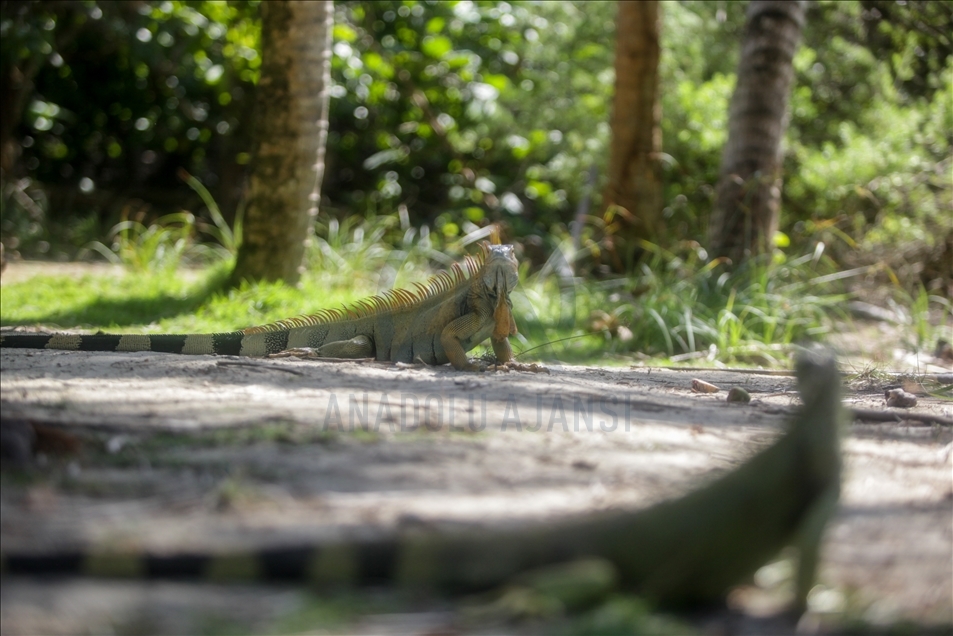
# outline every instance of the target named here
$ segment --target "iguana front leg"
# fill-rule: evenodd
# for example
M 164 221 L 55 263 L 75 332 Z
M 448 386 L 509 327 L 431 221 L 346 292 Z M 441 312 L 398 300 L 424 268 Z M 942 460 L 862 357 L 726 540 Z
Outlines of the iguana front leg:
M 440 341 L 446 355 L 453 367 L 459 370 L 474 371 L 481 371 L 482 367 L 469 361 L 466 355 L 466 351 L 461 344 L 461 340 L 469 338 L 478 332 L 488 317 L 483 317 L 476 313 L 469 313 L 454 320 L 444 327 L 440 336 Z M 497 348 L 494 340 L 494 350 Z
M 507 337 L 518 333 L 507 298 L 501 294 L 498 299 L 491 317 L 483 302 L 477 304 L 478 309 L 455 320 L 446 325 L 441 333 L 440 340 L 449 361 L 457 370 L 480 371 L 484 368 L 469 361 L 461 341 L 469 339 L 487 326 L 488 321 L 492 321 L 494 327 L 490 337 L 493 350 L 500 365 L 508 362 L 514 357 Z

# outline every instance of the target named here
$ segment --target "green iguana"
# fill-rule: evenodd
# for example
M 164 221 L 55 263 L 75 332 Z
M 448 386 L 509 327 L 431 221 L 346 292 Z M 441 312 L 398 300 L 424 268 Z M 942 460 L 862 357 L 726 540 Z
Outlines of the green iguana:
M 639 511 L 611 511 L 559 522 L 462 532 L 426 530 L 396 531 L 379 538 L 314 545 L 277 546 L 252 554 L 126 553 L 104 546 L 94 552 L 3 553 L 2 570 L 19 574 L 72 573 L 106 576 L 201 577 L 221 581 L 257 579 L 303 580 L 321 584 L 384 584 L 454 593 L 491 589 L 530 570 L 551 564 L 590 562 L 593 558 L 614 570 L 614 579 L 624 587 L 667 605 L 717 601 L 785 547 L 793 544 L 800 553 L 796 585 L 796 608 L 802 611 L 814 580 L 822 532 L 838 500 L 841 465 L 838 436 L 844 416 L 840 400 L 840 379 L 832 356 L 825 352 L 804 352 L 797 364 L 798 386 L 804 403 L 781 438 L 733 471 L 688 495 Z
M 489 338 L 499 363 L 506 363 L 513 359 L 508 337 L 517 333 L 511 310 L 510 293 L 518 282 L 517 263 L 512 245 L 491 245 L 484 242 L 481 254 L 438 274 L 412 291 L 397 289 L 357 302 L 351 307 L 323 310 L 317 313 L 227 333 L 179 335 L 56 334 L 52 335 L 0 334 L 0 347 L 94 351 L 148 351 L 187 354 L 225 354 L 247 356 L 262 356 L 287 351 L 328 358 L 374 358 L 378 360 L 409 363 L 419 360 L 427 364 L 451 364 L 458 370 L 481 370 L 479 365 L 467 359 L 466 352 Z

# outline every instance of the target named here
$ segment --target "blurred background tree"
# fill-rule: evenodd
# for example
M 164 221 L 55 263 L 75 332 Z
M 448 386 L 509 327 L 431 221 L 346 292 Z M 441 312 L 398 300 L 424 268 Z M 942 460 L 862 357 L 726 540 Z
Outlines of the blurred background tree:
M 399 1 L 338 3 L 335 7 L 329 137 L 320 224 L 352 217 L 401 216 L 407 225 L 448 241 L 491 221 L 503 222 L 507 239 L 522 242 L 528 260 L 538 265 L 567 237 L 578 206 L 588 190 L 587 171 L 595 165 L 596 183 L 579 237 L 582 254 L 598 254 L 616 238 L 603 216 L 607 183 L 617 4 L 608 2 L 429 2 Z M 150 221 L 183 207 L 208 218 L 198 194 L 176 176 L 183 167 L 205 184 L 228 222 L 233 221 L 248 176 L 254 96 L 261 66 L 259 5 L 253 0 L 224 3 L 146 0 L 115 3 L 78 0 L 55 2 L 4 2 L 0 11 L 0 64 L 4 157 L 1 236 L 6 246 L 26 256 L 69 258 L 123 217 Z M 775 259 L 822 245 L 844 266 L 881 262 L 901 279 L 939 290 L 950 277 L 942 267 L 952 250 L 950 160 L 953 125 L 949 33 L 953 32 L 953 2 L 819 1 L 808 4 L 802 45 L 793 59 L 795 77 L 782 158 L 781 214 Z M 663 247 L 703 243 L 713 205 L 744 21 L 744 2 L 662 2 L 660 78 Z M 602 273 L 598 259 L 582 260 L 578 271 Z
M 753 0 L 748 4 L 736 84 L 729 107 L 729 131 L 724 150 L 710 227 L 708 247 L 713 256 L 727 258 L 738 264 L 753 256 L 769 253 L 779 221 L 782 178 L 781 172 L 782 142 L 788 122 L 788 100 L 794 78 L 793 59 L 798 47 L 804 22 L 805 2 L 781 0 Z
M 606 248 L 617 272 L 625 271 L 623 256 L 633 255 L 639 239 L 657 242 L 664 240 L 664 229 L 661 169 L 661 116 L 659 90 L 660 26 L 659 2 L 654 1 L 619 3 L 615 57 L 615 87 L 612 107 L 608 173 L 608 183 L 602 204 L 607 208 L 606 221 L 618 225 L 618 230 L 608 239 Z M 618 238 L 622 244 L 617 246 L 612 238 Z
M 293 284 L 299 280 L 307 241 L 318 213 L 327 136 L 333 3 L 329 0 L 306 2 L 273 0 L 260 7 L 262 18 L 262 61 L 252 138 L 252 161 L 242 235 L 231 277 L 232 287 L 244 281 L 280 280 Z

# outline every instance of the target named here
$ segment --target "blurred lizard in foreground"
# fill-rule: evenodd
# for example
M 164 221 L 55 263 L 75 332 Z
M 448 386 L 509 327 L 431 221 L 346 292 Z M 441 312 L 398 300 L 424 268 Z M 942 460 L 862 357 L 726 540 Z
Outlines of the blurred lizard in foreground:
M 219 581 L 263 580 L 302 580 L 324 585 L 356 585 L 379 584 L 452 593 L 487 590 L 509 582 L 534 579 L 533 569 L 550 566 L 534 578 L 538 582 L 566 580 L 565 572 L 593 574 L 602 594 L 617 586 L 663 604 L 683 605 L 720 601 L 732 586 L 743 582 L 789 544 L 799 549 L 794 608 L 803 612 L 815 576 L 823 530 L 835 508 L 839 494 L 841 467 L 839 436 L 844 414 L 840 400 L 841 381 L 830 351 L 803 351 L 797 362 L 797 381 L 803 405 L 793 417 L 788 429 L 777 441 L 732 471 L 688 495 L 637 511 L 607 511 L 561 521 L 457 532 L 426 530 L 394 531 L 378 538 L 300 545 L 278 545 L 255 552 L 187 553 L 124 552 L 106 545 L 78 552 L 3 552 L 3 571 L 17 574 L 72 573 L 105 576 L 198 577 Z

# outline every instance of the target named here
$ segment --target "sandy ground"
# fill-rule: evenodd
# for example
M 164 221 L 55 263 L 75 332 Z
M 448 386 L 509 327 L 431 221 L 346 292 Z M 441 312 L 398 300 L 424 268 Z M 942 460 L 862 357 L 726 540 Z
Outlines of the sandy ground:
M 112 544 L 186 550 L 271 545 L 287 540 L 322 539 L 413 522 L 490 526 L 502 520 L 549 519 L 616 506 L 639 507 L 686 492 L 772 441 L 797 401 L 793 376 L 775 373 L 549 366 L 550 373 L 461 373 L 449 368 L 401 368 L 386 364 L 152 354 L 1 350 L 0 400 L 4 418 L 25 418 L 59 432 L 27 473 L 2 471 L 0 538 L 5 549 Z M 858 618 L 878 626 L 909 619 L 927 627 L 953 624 L 953 482 L 950 426 L 911 421 L 854 423 L 845 442 L 846 476 L 840 508 L 827 533 L 819 587 L 813 597 L 816 615 Z M 285 631 L 289 618 L 308 617 L 310 592 L 298 588 L 6 577 L 0 590 L 2 633 L 168 633 L 213 632 L 224 623 L 253 632 Z M 457 628 L 455 608 L 436 603 L 357 612 L 337 629 L 356 632 L 424 633 Z M 883 387 L 869 378 L 847 392 L 847 403 L 856 408 L 883 409 Z M 691 380 L 697 377 L 722 387 L 744 386 L 754 398 L 748 405 L 726 404 L 723 391 L 712 395 L 692 393 Z M 952 404 L 922 393 L 914 412 L 953 418 Z M 710 625 L 701 620 L 701 631 L 757 633 L 757 627 Z M 747 616 L 759 614 L 757 595 L 738 592 Z
M 490 527 L 503 521 L 548 520 L 614 507 L 641 507 L 681 494 L 734 467 L 775 438 L 797 402 L 793 377 L 782 372 L 548 366 L 549 373 L 460 373 L 450 368 L 400 367 L 388 364 L 152 354 L 0 350 L 0 406 L 3 424 L 25 420 L 40 428 L 36 453 L 23 468 L 5 458 L 0 473 L 0 539 L 4 549 L 43 550 L 67 546 L 130 545 L 155 550 L 247 548 L 392 529 L 408 523 L 455 527 Z M 873 632 L 910 621 L 917 630 L 953 633 L 953 404 L 931 385 L 868 373 L 871 368 L 940 373 L 952 370 L 903 353 L 896 326 L 868 322 L 845 330 L 838 340 L 845 372 L 854 375 L 844 399 L 851 408 L 884 411 L 883 388 L 896 383 L 918 393 L 919 404 L 908 412 L 939 418 L 933 424 L 908 418 L 853 422 L 844 444 L 846 471 L 840 507 L 826 534 L 823 563 L 808 617 L 797 627 L 768 617 L 777 609 L 788 561 L 771 564 L 729 598 L 730 611 L 716 609 L 682 618 L 703 634 L 747 634 L 825 631 L 858 620 Z M 377 589 L 331 599 L 301 587 L 5 576 L 0 591 L 0 634 L 149 633 L 367 633 L 552 632 L 562 629 L 558 622 L 486 624 L 463 621 L 458 600 L 405 599 Z M 4 272 L 4 284 L 43 273 L 89 273 L 88 266 L 18 263 Z M 754 399 L 749 405 L 726 404 L 725 388 L 744 386 Z M 724 389 L 713 395 L 691 392 L 693 378 L 701 378 Z

